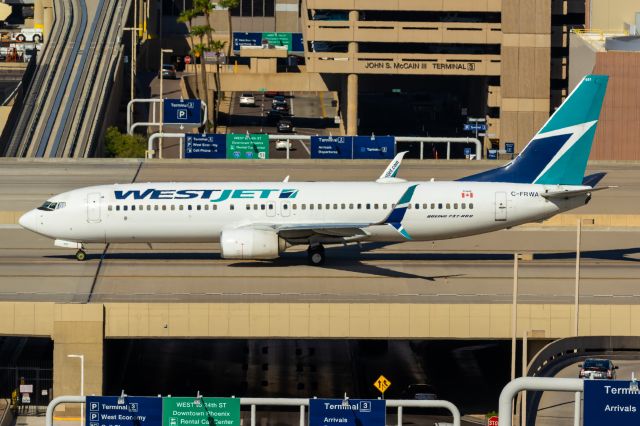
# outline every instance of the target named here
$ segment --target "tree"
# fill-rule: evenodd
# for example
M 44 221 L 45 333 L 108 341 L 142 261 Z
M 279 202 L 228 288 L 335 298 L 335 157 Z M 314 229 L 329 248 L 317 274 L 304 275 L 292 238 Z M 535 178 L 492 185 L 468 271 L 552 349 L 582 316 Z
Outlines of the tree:
M 238 7 L 240 0 L 219 0 L 218 4 L 222 7 L 227 8 L 228 14 L 229 39 L 227 55 L 227 58 L 231 58 L 233 43 L 232 19 L 231 10 Z
M 211 51 L 215 52 L 216 56 L 216 71 L 214 80 L 216 85 L 216 94 L 214 108 L 215 108 L 214 115 L 214 132 L 217 128 L 219 115 L 220 103 L 222 96 L 220 74 L 220 53 L 225 49 L 226 42 L 219 40 L 215 40 L 210 43 L 210 47 Z
M 104 140 L 105 152 L 108 157 L 127 158 L 141 158 L 145 156 L 145 151 L 147 147 L 147 140 L 141 135 L 134 135 L 122 134 L 117 127 L 113 126 L 107 129 Z
M 194 55 L 194 65 L 195 65 L 195 53 L 193 47 L 195 44 L 193 36 L 191 32 L 192 27 L 193 27 L 192 23 L 193 19 L 196 15 L 196 12 L 192 9 L 187 9 L 180 13 L 179 17 L 177 18 L 177 22 L 186 24 L 189 32 L 190 44 L 192 48 L 189 53 Z M 195 77 L 196 81 L 195 92 L 197 98 L 201 98 L 199 91 L 198 80 L 198 71 L 196 66 L 194 66 L 195 71 Z
M 213 107 L 209 101 L 209 94 L 207 76 L 205 61 L 205 54 L 209 49 L 209 45 L 204 42 L 204 37 L 213 29 L 208 25 L 203 26 L 194 26 L 191 31 L 192 35 L 199 38 L 200 42 L 194 45 L 194 51 L 200 56 L 201 70 L 201 78 L 204 94 L 204 99 L 208 106 Z M 208 130 L 211 126 L 209 118 L 213 116 L 213 108 L 208 108 L 209 116 L 206 125 Z

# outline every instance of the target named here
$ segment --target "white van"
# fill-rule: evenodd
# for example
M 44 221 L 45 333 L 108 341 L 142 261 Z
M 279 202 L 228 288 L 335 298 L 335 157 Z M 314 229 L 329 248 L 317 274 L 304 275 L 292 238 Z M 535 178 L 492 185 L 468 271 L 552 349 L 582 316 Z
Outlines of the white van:
M 18 31 L 12 34 L 12 39 L 22 42 L 28 41 L 30 42 L 41 43 L 43 40 L 43 33 L 42 29 L 30 28 L 23 28 Z

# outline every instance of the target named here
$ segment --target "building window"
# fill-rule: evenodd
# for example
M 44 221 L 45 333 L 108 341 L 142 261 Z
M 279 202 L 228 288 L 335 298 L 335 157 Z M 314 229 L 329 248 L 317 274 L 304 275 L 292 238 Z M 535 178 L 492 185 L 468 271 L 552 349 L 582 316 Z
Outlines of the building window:
M 255 17 L 271 17 L 275 16 L 275 0 L 240 0 L 238 6 L 232 9 L 231 12 L 232 16 Z

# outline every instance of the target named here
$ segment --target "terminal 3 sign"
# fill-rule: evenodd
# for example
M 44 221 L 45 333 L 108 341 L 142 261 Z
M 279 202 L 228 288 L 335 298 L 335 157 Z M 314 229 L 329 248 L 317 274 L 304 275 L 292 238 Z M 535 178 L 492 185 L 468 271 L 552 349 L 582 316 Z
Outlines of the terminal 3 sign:
M 484 63 L 480 61 L 450 60 L 444 59 L 417 59 L 397 58 L 395 59 L 377 59 L 360 60 L 356 62 L 356 72 L 367 73 L 382 73 L 417 74 L 453 74 L 457 75 L 472 74 L 484 74 Z

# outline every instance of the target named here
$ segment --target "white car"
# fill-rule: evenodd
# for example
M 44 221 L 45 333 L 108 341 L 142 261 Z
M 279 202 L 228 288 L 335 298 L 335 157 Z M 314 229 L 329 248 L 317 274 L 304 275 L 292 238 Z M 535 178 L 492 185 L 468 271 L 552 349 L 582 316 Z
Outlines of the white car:
M 30 28 L 23 28 L 16 32 L 12 33 L 12 39 L 22 42 L 29 41 L 29 42 L 40 43 L 43 41 L 43 33 L 42 29 Z
M 289 140 L 283 139 L 281 140 L 277 140 L 275 146 L 277 150 L 286 150 L 288 146 L 289 151 L 290 150 L 294 150 L 293 144 Z
M 255 98 L 253 94 L 249 93 L 242 93 L 240 97 L 240 106 L 255 106 Z

